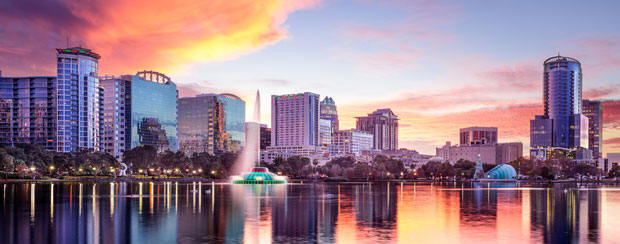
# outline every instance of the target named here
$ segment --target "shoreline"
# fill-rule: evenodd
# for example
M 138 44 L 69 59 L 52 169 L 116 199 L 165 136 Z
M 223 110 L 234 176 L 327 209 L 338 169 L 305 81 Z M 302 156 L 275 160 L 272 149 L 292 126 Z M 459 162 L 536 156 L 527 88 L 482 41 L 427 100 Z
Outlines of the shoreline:
M 355 184 L 378 183 L 451 183 L 502 183 L 513 183 L 554 184 L 573 183 L 616 184 L 620 183 L 620 179 L 616 180 L 611 179 L 595 180 L 522 180 L 486 180 L 482 181 L 464 180 L 428 180 L 424 179 L 416 180 L 371 180 L 331 181 L 323 179 L 319 180 L 309 179 L 291 179 L 286 183 L 293 184 L 308 184 L 315 183 L 338 184 Z M 51 183 L 56 182 L 67 183 L 71 182 L 80 183 L 95 183 L 118 182 L 177 182 L 188 183 L 192 182 L 211 183 L 230 183 L 231 181 L 227 179 L 219 179 L 192 177 L 184 178 L 134 177 L 122 177 L 117 178 L 107 177 L 76 177 L 71 179 L 58 179 L 54 178 L 48 179 L 0 179 L 0 183 Z

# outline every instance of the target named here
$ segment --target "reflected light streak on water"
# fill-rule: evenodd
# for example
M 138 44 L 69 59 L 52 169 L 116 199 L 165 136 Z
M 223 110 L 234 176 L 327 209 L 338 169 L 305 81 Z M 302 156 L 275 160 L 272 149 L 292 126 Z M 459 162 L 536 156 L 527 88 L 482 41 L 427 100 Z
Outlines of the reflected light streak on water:
M 224 242 L 269 243 L 273 242 L 368 243 L 462 243 L 479 242 L 530 243 L 534 242 L 561 243 L 579 242 L 610 243 L 620 239 L 620 235 L 616 229 L 620 224 L 620 192 L 616 186 L 576 185 L 538 185 L 524 184 L 524 188 L 509 184 L 447 183 L 390 183 L 340 184 L 238 185 L 208 183 L 203 189 L 202 183 L 174 183 L 174 191 L 171 182 L 125 183 L 56 183 L 3 184 L 3 200 L 0 207 L 0 234 L 4 243 L 38 242 L 43 240 L 53 243 L 122 243 L 128 241 L 142 243 L 169 242 L 185 243 L 206 242 Z M 142 214 L 144 184 L 148 184 L 149 214 Z M 78 201 L 72 203 L 73 185 L 78 186 Z

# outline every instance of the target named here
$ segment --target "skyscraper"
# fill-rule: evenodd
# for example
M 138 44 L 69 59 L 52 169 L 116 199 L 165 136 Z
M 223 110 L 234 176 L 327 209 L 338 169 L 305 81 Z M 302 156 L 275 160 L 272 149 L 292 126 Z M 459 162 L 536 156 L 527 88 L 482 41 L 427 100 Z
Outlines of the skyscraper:
M 10 146 L 21 144 L 33 144 L 42 146 L 48 150 L 57 150 L 57 140 L 56 136 L 57 130 L 57 81 L 56 77 L 0 77 L 0 144 Z
M 237 152 L 244 145 L 246 133 L 245 116 L 245 102 L 235 95 L 231 94 L 202 94 L 195 97 L 187 97 L 179 99 L 179 126 L 180 150 L 189 155 L 196 153 L 206 152 L 212 154 L 217 154 L 227 152 Z M 242 131 L 238 126 L 242 125 Z
M 79 149 L 93 149 L 98 151 L 102 148 L 100 144 L 103 127 L 103 98 L 103 89 L 100 87 L 98 75 L 98 62 L 100 56 L 88 49 L 77 47 L 57 50 L 57 95 L 58 101 L 57 151 L 62 152 L 66 152 L 75 151 Z
M 356 126 L 357 130 L 368 132 L 373 135 L 374 142 L 373 143 L 373 148 L 379 150 L 394 150 L 398 149 L 398 117 L 388 108 L 384 109 L 379 109 L 365 117 L 357 117 Z
M 333 126 L 332 128 L 331 120 L 325 119 L 319 119 L 319 145 L 328 147 L 331 143 L 333 131 L 332 132 Z
M 271 104 L 271 113 L 272 133 L 271 146 L 275 147 L 298 146 L 319 146 L 319 95 L 308 92 L 304 93 L 281 95 L 272 95 Z
M 224 120 L 224 128 L 226 132 L 229 136 L 225 150 L 229 152 L 236 152 L 240 151 L 245 144 L 246 130 L 245 121 L 246 123 L 245 112 L 245 102 L 241 98 L 236 95 L 228 93 L 223 93 L 218 95 L 217 94 L 217 99 L 223 104 Z
M 332 97 L 326 97 L 321 101 L 320 106 L 320 119 L 325 119 L 331 121 L 331 133 L 333 133 L 339 130 L 339 123 L 337 111 L 335 103 Z
M 149 145 L 154 147 L 159 151 L 171 150 L 175 152 L 178 148 L 177 141 L 177 107 L 178 93 L 175 85 L 168 76 L 154 71 L 142 71 L 132 75 L 124 75 L 120 77 L 102 77 L 105 97 L 104 115 L 105 121 L 104 145 L 105 151 L 120 159 L 123 152 L 141 145 Z
M 131 142 L 130 135 L 131 122 L 129 114 L 131 111 L 131 95 L 130 97 L 132 75 L 125 75 L 120 77 L 108 76 L 100 77 L 100 82 L 104 89 L 104 114 L 103 118 L 104 122 L 103 143 L 104 151 L 120 159 L 125 151 L 130 149 Z
M 580 62 L 570 57 L 555 56 L 545 60 L 544 65 L 543 88 L 543 95 L 544 115 L 536 117 L 531 123 L 531 134 L 531 139 L 538 147 L 557 147 L 571 149 L 581 148 L 588 148 L 587 142 L 588 120 L 582 113 L 582 74 Z M 548 135 L 544 132 L 551 132 L 551 144 L 547 144 L 542 135 Z M 546 120 L 550 120 L 551 128 L 545 124 L 549 124 Z M 540 141 L 533 138 L 541 137 Z
M 583 100 L 583 113 L 588 119 L 589 124 L 588 129 L 588 148 L 592 151 L 592 155 L 594 159 L 602 158 L 603 119 L 602 102 L 598 101 Z

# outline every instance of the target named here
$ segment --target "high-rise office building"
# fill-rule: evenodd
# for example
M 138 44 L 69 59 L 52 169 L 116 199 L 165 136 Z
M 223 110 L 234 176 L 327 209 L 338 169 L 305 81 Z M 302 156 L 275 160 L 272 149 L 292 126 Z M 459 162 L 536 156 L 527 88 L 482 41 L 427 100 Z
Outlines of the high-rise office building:
M 602 149 L 603 127 L 603 119 L 602 102 L 599 101 L 583 100 L 583 113 L 588 119 L 589 126 L 588 127 L 588 148 L 592 151 L 592 155 L 594 159 L 602 158 Z
M 106 151 L 119 158 L 123 152 L 141 145 L 149 145 L 154 147 L 159 151 L 171 150 L 175 152 L 178 148 L 177 141 L 177 107 L 178 93 L 175 85 L 168 76 L 154 71 L 141 71 L 134 75 L 124 75 L 120 77 L 102 77 L 102 83 L 105 88 L 104 92 L 105 102 L 104 116 L 105 121 L 104 146 Z
M 227 152 L 238 152 L 245 142 L 246 131 L 245 118 L 245 102 L 235 95 L 229 94 L 202 94 L 195 97 L 187 97 L 179 99 L 179 126 L 180 150 L 189 155 L 196 153 L 206 152 L 212 154 L 217 154 Z M 239 124 L 243 125 L 240 131 Z
M 272 130 L 271 147 L 301 146 L 319 146 L 319 95 L 308 92 L 303 93 L 282 95 L 272 95 L 271 104 L 271 116 Z
M 588 148 L 588 119 L 582 113 L 582 77 L 581 64 L 577 60 L 568 57 L 556 56 L 545 60 L 544 65 L 543 88 L 543 95 L 544 115 L 536 117 L 531 123 L 531 138 L 532 144 L 541 147 L 556 147 L 569 149 L 584 148 Z M 547 144 L 549 133 L 550 131 L 551 144 Z M 549 129 L 549 122 L 551 125 Z
M 497 127 L 469 127 L 460 129 L 459 133 L 460 137 L 460 145 L 476 145 L 493 144 L 497 144 Z
M 104 90 L 104 131 L 102 136 L 104 151 L 112 155 L 117 159 L 121 159 L 124 152 L 130 149 L 131 141 L 130 137 L 131 120 L 128 118 L 131 111 L 131 95 L 130 97 L 132 75 L 125 75 L 120 77 L 108 76 L 100 77 L 100 82 Z
M 217 99 L 223 104 L 224 120 L 224 128 L 226 132 L 229 136 L 225 150 L 229 152 L 236 152 L 240 151 L 245 144 L 246 131 L 245 124 L 246 121 L 245 116 L 245 102 L 241 98 L 236 95 L 228 93 L 225 93 L 217 95 Z
M 357 130 L 368 132 L 373 135 L 373 148 L 379 150 L 394 150 L 398 149 L 398 117 L 388 108 L 384 109 L 379 109 L 365 117 L 357 117 L 356 126 Z
M 100 56 L 88 49 L 77 47 L 57 50 L 57 101 L 58 105 L 57 130 L 57 151 L 62 152 L 76 151 L 80 149 L 91 149 L 98 150 L 102 149 L 101 144 L 101 137 L 103 129 L 103 90 L 99 83 L 98 72 L 98 62 Z
M 321 101 L 320 106 L 320 119 L 325 119 L 330 121 L 331 123 L 331 132 L 333 133 L 339 130 L 339 123 L 337 111 L 335 103 L 332 97 L 326 97 Z
M 332 121 L 327 119 L 320 119 L 319 122 L 319 145 L 328 147 L 331 142 L 331 138 L 334 131 L 332 131 L 333 128 L 331 124 Z
M 0 144 L 10 146 L 21 144 L 32 144 L 39 145 L 49 150 L 57 150 L 57 140 L 56 136 L 57 132 L 57 81 L 56 77 L 0 77 Z

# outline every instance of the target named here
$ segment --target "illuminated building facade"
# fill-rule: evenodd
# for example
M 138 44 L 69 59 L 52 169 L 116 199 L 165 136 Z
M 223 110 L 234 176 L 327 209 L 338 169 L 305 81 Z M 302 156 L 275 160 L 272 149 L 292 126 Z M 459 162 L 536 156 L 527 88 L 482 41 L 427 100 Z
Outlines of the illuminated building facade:
M 10 146 L 21 144 L 32 144 L 39 145 L 48 150 L 57 150 L 57 82 L 56 77 L 0 77 L 0 144 Z
M 559 56 L 555 56 L 545 60 L 544 65 L 543 88 L 543 95 L 544 115 L 536 117 L 531 123 L 531 140 L 532 148 L 539 147 L 584 148 L 588 148 L 588 118 L 582 114 L 582 72 L 580 62 L 572 58 Z M 551 141 L 550 145 L 548 139 L 550 135 Z
M 57 151 L 62 152 L 67 152 L 76 151 L 80 149 L 93 149 L 97 151 L 101 149 L 101 136 L 103 133 L 103 90 L 99 83 L 98 72 L 98 62 L 100 56 L 88 49 L 77 47 L 57 50 L 57 99 L 58 105 L 57 110 Z
M 583 113 L 588 119 L 588 149 L 592 150 L 592 155 L 593 159 L 597 159 L 602 158 L 602 150 L 603 128 L 603 110 L 601 101 L 597 101 L 583 100 Z

